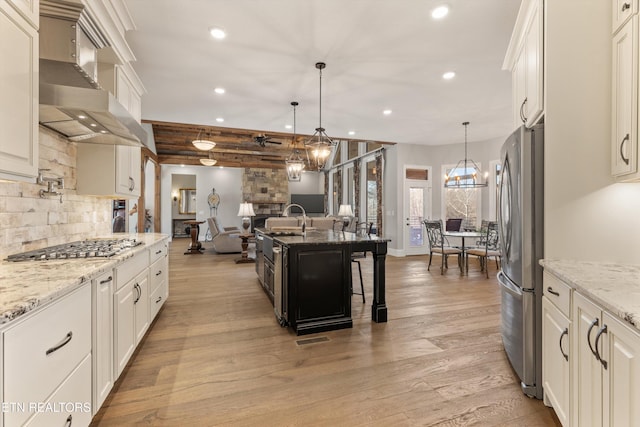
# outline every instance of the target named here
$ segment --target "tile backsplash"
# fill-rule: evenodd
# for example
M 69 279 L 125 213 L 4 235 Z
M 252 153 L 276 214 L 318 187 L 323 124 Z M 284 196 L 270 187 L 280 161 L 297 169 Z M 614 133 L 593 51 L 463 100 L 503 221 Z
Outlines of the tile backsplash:
M 61 204 L 60 197 L 50 196 L 40 198 L 39 193 L 41 189 L 46 189 L 46 185 L 7 181 L 0 181 L 0 260 L 11 254 L 103 235 L 110 233 L 112 217 L 112 200 L 104 198 L 76 195 L 76 143 L 71 142 L 51 131 L 40 127 L 39 138 L 39 169 L 51 169 L 45 172 L 45 176 L 64 177 L 64 186 Z

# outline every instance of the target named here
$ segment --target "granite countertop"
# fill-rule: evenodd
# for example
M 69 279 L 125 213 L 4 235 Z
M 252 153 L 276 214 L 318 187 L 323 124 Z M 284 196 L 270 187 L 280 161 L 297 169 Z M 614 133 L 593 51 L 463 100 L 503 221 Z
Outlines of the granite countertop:
M 64 260 L 13 262 L 4 261 L 0 262 L 0 325 L 5 324 L 28 312 L 53 301 L 79 288 L 82 284 L 96 276 L 110 270 L 135 254 L 168 237 L 167 235 L 155 233 L 145 233 L 141 234 L 119 234 L 103 236 L 99 238 L 134 238 L 145 243 L 108 258 L 95 258 Z
M 588 297 L 610 312 L 634 327 L 640 331 L 640 265 L 631 265 L 608 263 L 561 260 L 545 259 L 540 262 L 543 267 L 576 290 Z
M 391 240 L 374 235 L 370 236 L 364 235 L 359 235 L 355 233 L 329 230 L 307 230 L 305 236 L 299 235 L 272 235 L 271 237 L 281 243 L 288 246 L 293 245 L 335 244 L 340 245 L 351 243 L 364 242 L 388 242 Z M 262 234 L 269 235 L 269 230 L 261 229 L 256 230 Z

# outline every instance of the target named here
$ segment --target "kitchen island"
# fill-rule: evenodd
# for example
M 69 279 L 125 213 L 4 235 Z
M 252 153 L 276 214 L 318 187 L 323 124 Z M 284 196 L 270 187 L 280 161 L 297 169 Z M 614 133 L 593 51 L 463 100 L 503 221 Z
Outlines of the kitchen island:
M 385 299 L 385 263 L 388 239 L 372 236 L 362 236 L 355 233 L 346 233 L 329 230 L 309 230 L 303 235 L 299 232 L 275 232 L 258 228 L 256 232 L 263 241 L 263 250 L 265 258 L 265 265 L 269 265 L 268 258 L 271 253 L 279 254 L 280 260 L 274 263 L 275 268 L 273 290 L 274 305 L 281 324 L 290 326 L 299 335 L 352 327 L 351 304 L 352 277 L 351 272 L 351 255 L 355 252 L 370 252 L 373 259 L 373 287 L 372 320 L 376 322 L 387 322 L 387 309 Z

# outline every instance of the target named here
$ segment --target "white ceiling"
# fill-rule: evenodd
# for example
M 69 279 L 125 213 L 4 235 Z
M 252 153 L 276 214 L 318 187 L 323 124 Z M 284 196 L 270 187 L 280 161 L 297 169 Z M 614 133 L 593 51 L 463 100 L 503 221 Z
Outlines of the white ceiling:
M 143 96 L 143 119 L 282 132 L 292 132 L 284 127 L 294 122 L 291 101 L 298 101 L 296 127 L 299 134 L 312 134 L 319 123 L 319 73 L 314 64 L 321 61 L 327 64 L 322 77 L 322 125 L 330 137 L 435 145 L 463 142 L 464 135 L 463 121 L 470 121 L 468 142 L 506 137 L 512 127 L 510 73 L 501 68 L 519 6 L 518 0 L 125 0 L 138 29 L 128 33 L 127 38 L 137 58 L 134 66 L 148 93 Z M 438 21 L 431 18 L 430 11 L 443 2 L 451 7 L 448 16 Z M 224 27 L 228 35 L 223 41 L 213 39 L 207 31 L 214 26 Z M 456 77 L 448 82 L 441 77 L 445 71 L 455 71 Z M 212 89 L 219 86 L 227 89 L 224 95 L 216 95 Z M 387 117 L 382 114 L 385 108 L 394 112 Z M 224 123 L 216 123 L 216 117 L 224 117 Z

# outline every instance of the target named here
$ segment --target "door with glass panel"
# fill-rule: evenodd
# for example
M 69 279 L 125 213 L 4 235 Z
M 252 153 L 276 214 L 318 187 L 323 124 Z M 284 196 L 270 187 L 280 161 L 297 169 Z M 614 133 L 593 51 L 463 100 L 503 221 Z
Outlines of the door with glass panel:
M 425 234 L 423 220 L 430 218 L 432 205 L 431 198 L 431 183 L 429 179 L 431 175 L 431 167 L 413 167 L 405 169 L 405 185 L 403 221 L 404 229 L 404 251 L 406 255 L 419 255 L 428 253 L 428 241 Z

